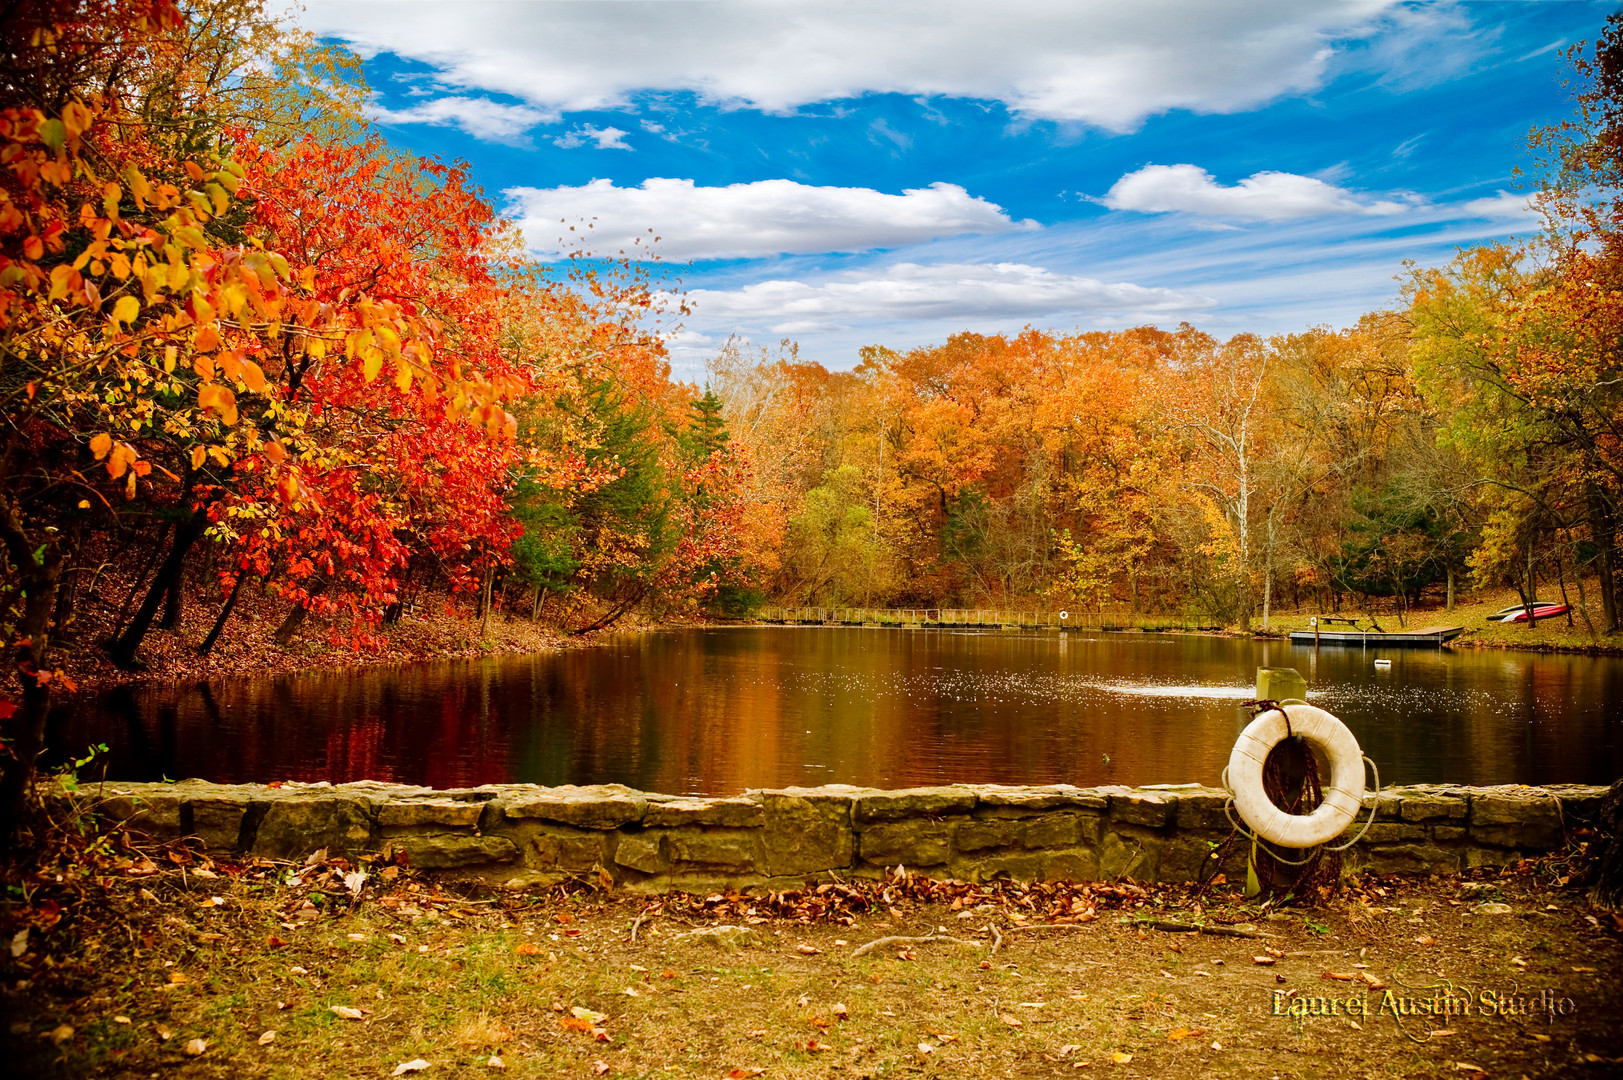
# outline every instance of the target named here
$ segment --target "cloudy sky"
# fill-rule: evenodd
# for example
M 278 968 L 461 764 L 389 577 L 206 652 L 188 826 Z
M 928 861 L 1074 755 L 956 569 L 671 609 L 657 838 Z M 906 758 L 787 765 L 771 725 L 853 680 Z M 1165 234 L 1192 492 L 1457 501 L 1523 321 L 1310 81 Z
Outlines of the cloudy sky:
M 1459 246 L 1535 231 L 1513 170 L 1528 166 L 1527 131 L 1570 115 L 1561 49 L 1595 35 L 1616 2 L 1393 3 L 1388 0 L 869 0 L 307 0 L 299 21 L 365 56 L 377 122 L 391 140 L 416 152 L 466 160 L 491 199 L 522 224 L 528 247 L 549 259 L 589 238 L 600 253 L 656 251 L 693 311 L 671 343 L 677 377 L 701 378 L 704 358 L 734 333 L 766 346 L 793 337 L 805 358 L 846 369 L 865 343 L 902 348 L 940 342 L 956 330 L 1015 331 L 1028 324 L 1065 330 L 1192 322 L 1219 335 L 1343 325 L 1392 302 L 1404 259 L 1440 264 Z

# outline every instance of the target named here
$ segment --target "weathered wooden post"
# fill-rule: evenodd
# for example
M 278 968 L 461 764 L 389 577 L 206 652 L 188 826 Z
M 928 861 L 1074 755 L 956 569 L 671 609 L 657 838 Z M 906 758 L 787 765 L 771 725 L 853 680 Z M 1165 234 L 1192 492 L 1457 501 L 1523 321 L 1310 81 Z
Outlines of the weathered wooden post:
M 1272 700 L 1276 701 L 1295 700 L 1305 701 L 1307 692 L 1306 681 L 1295 668 L 1279 667 L 1261 667 L 1257 669 L 1255 696 L 1257 700 Z

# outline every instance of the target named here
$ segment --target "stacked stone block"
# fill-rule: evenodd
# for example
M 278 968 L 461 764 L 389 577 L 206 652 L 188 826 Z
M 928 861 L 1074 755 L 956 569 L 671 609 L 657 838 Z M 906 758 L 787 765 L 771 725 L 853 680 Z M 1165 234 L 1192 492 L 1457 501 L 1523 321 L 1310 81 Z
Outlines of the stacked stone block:
M 1221 789 L 962 785 L 893 790 L 831 786 L 752 791 L 734 798 L 688 798 L 640 792 L 617 785 L 543 788 L 530 784 L 443 790 L 370 782 L 347 784 L 219 785 L 187 780 L 177 784 L 105 784 L 54 797 L 87 802 L 96 813 L 162 838 L 192 837 L 213 854 L 297 860 L 322 847 L 333 855 L 404 852 L 412 865 L 522 883 L 550 883 L 586 875 L 637 891 L 770 888 L 830 877 L 874 877 L 898 865 L 934 877 L 960 879 L 1188 881 L 1220 869 L 1231 875 L 1242 868 L 1248 844 L 1224 844 L 1232 828 Z M 1349 866 L 1382 872 L 1443 873 L 1508 863 L 1562 847 L 1573 828 L 1594 817 L 1606 788 L 1580 785 L 1473 787 L 1429 785 L 1386 790 L 1365 800 L 1376 821 L 1346 854 Z M 1208 863 L 1219 849 L 1230 855 L 1221 868 Z

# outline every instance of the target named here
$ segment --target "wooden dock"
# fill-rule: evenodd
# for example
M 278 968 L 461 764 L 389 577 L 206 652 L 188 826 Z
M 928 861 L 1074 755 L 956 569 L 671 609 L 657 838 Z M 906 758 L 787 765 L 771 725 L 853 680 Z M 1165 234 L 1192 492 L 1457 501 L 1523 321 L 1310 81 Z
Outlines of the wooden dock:
M 1293 645 L 1325 645 L 1347 647 L 1400 647 L 1439 646 L 1461 635 L 1464 629 L 1460 626 L 1433 626 L 1412 631 L 1392 632 L 1348 630 L 1290 631 L 1289 638 Z

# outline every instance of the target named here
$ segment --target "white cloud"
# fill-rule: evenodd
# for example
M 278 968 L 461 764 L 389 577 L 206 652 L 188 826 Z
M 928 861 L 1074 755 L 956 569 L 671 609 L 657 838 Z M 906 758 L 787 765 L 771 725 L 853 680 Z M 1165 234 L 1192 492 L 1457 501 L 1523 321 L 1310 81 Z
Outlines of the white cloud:
M 1241 111 L 1322 85 L 1339 50 L 1356 46 L 1368 57 L 1383 55 L 1367 46 L 1404 33 L 1402 57 L 1424 48 L 1451 26 L 1448 21 L 1403 19 L 1397 0 L 1249 0 L 1241 5 L 1170 0 L 1005 0 L 995 6 L 982 0 L 829 0 L 816 4 L 790 4 L 774 0 L 719 0 L 709 3 L 415 3 L 408 0 L 311 0 L 298 18 L 307 29 L 346 40 L 363 54 L 391 53 L 432 66 L 445 86 L 510 94 L 550 113 L 628 108 L 642 92 L 691 92 L 704 102 L 781 113 L 814 103 L 888 92 L 1000 101 L 1022 117 L 1086 123 L 1113 130 L 1132 130 L 1149 116 L 1180 108 L 1211 114 Z
M 555 255 L 565 246 L 555 242 L 561 222 L 596 219 L 592 237 L 601 252 L 641 253 L 656 235 L 661 239 L 652 247 L 662 258 L 678 260 L 756 257 L 789 253 L 855 252 L 918 243 L 947 236 L 1038 228 L 1033 222 L 1014 222 L 999 206 L 970 194 L 960 186 L 940 182 L 894 196 L 871 189 L 807 185 L 784 179 L 710 187 L 698 186 L 690 179 L 651 178 L 638 187 L 618 188 L 611 180 L 596 180 L 580 187 L 512 188 L 505 191 L 532 252 Z
M 393 110 L 378 106 L 369 107 L 368 113 L 376 121 L 387 124 L 427 124 L 435 126 L 454 126 L 479 139 L 497 142 L 527 142 L 523 135 L 531 128 L 550 119 L 548 114 L 528 106 L 497 103 L 488 99 L 453 96 L 425 102 L 403 109 Z
M 1494 196 L 1469 201 L 1461 205 L 1460 209 L 1468 216 L 1482 218 L 1515 220 L 1529 218 L 1537 213 L 1527 195 L 1500 191 Z
M 925 265 L 903 262 L 886 268 L 846 273 L 815 283 L 796 280 L 768 280 L 733 290 L 693 289 L 684 295 L 696 322 L 707 325 L 765 326 L 771 333 L 789 335 L 831 332 L 859 323 L 948 320 L 963 326 L 970 321 L 1048 319 L 1072 313 L 1106 313 L 1148 316 L 1204 310 L 1214 303 L 1199 293 L 1102 281 L 1018 263 Z
M 1101 201 L 1112 209 L 1159 213 L 1179 211 L 1189 213 L 1250 220 L 1275 221 L 1340 214 L 1387 216 L 1404 213 L 1413 203 L 1369 200 L 1312 177 L 1273 171 L 1259 172 L 1232 186 L 1221 186 L 1209 172 L 1190 163 L 1168 166 L 1150 165 L 1120 178 Z
M 561 148 L 572 149 L 585 145 L 589 142 L 594 143 L 597 149 L 614 149 L 633 150 L 631 146 L 623 141 L 628 131 L 613 127 L 599 128 L 591 124 L 581 124 L 576 126 L 563 135 L 552 139 L 553 143 Z

